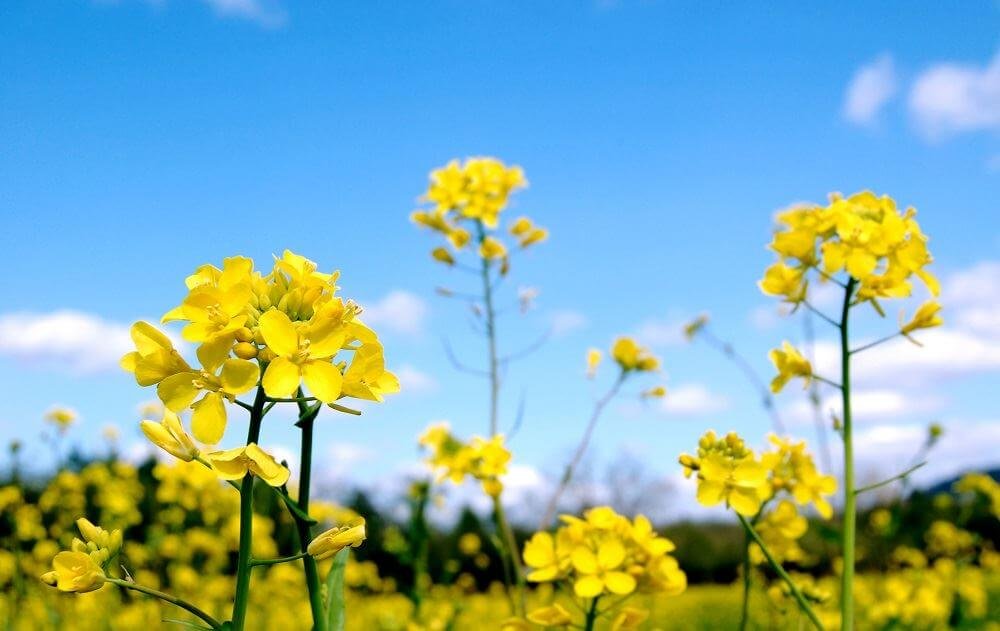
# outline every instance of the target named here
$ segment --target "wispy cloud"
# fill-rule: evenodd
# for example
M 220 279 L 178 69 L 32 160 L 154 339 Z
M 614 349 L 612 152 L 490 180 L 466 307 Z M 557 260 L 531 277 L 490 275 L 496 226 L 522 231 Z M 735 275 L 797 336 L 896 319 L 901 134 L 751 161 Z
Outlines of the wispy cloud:
M 434 377 L 407 364 L 403 364 L 396 372 L 400 382 L 402 394 L 422 394 L 434 392 L 438 389 L 439 385 L 437 381 Z
M 61 310 L 48 313 L 16 313 L 0 314 L 0 354 L 25 364 L 57 368 L 79 373 L 90 373 L 117 368 L 122 355 L 133 349 L 128 325 L 103 319 L 96 315 L 70 310 Z
M 909 93 L 909 109 L 919 130 L 929 139 L 933 140 L 964 132 L 1000 129 L 1000 53 L 997 53 L 989 63 L 984 66 L 954 63 L 939 63 L 928 68 L 917 77 Z
M 362 318 L 367 324 L 402 334 L 417 335 L 422 333 L 428 309 L 426 302 L 415 294 L 401 290 L 394 290 L 389 293 L 379 300 L 373 303 L 362 303 L 363 309 Z
M 861 125 L 872 125 L 884 107 L 898 92 L 898 79 L 892 56 L 886 53 L 857 70 L 850 82 L 845 94 L 843 109 L 843 115 L 850 122 Z
M 568 335 L 584 328 L 588 325 L 588 320 L 584 314 L 574 310 L 560 310 L 552 313 L 551 318 L 551 326 L 552 334 L 557 337 L 562 337 Z
M 729 402 L 727 398 L 711 391 L 706 385 L 695 383 L 677 385 L 673 388 L 669 388 L 666 396 L 662 401 L 661 409 L 668 414 L 677 415 L 701 415 L 720 412 L 729 407 Z
M 266 28 L 277 28 L 285 25 L 287 21 L 287 14 L 276 0 L 203 0 L 219 17 L 241 19 L 254 22 Z

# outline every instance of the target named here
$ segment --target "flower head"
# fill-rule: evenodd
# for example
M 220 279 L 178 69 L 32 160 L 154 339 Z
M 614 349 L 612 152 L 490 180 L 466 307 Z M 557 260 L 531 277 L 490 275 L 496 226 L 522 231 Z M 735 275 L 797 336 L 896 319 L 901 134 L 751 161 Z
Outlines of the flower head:
M 162 420 L 158 422 L 149 420 L 140 421 L 141 430 L 150 441 L 168 453 L 185 462 L 190 462 L 198 456 L 199 450 L 185 431 L 178 416 L 170 410 L 164 410 Z
M 280 487 L 286 483 L 290 474 L 288 469 L 276 461 L 274 457 L 263 450 L 255 443 L 250 443 L 246 446 L 223 451 L 212 452 L 205 456 L 220 478 L 228 480 L 240 479 L 249 474 L 255 475 L 272 487 Z
M 790 379 L 797 377 L 803 378 L 807 387 L 813 375 L 811 363 L 793 346 L 789 342 L 784 341 L 781 349 L 774 349 L 770 351 L 769 358 L 778 371 L 778 375 L 774 377 L 770 385 L 771 391 L 775 393 L 780 392 Z
M 359 547 L 366 538 L 366 527 L 364 518 L 358 517 L 349 524 L 332 528 L 314 538 L 307 548 L 307 552 L 318 561 L 331 557 L 346 547 Z

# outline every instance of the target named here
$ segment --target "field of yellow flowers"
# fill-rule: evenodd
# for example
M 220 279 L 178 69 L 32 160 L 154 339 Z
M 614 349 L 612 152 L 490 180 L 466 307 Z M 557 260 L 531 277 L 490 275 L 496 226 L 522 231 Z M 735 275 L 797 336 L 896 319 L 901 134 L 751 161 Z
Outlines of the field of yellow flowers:
M 401 384 L 391 369 L 392 348 L 385 348 L 358 303 L 339 294 L 338 273 L 289 250 L 265 265 L 239 255 L 201 266 L 183 281 L 185 296 L 156 323 L 136 322 L 130 332 L 136 348 L 120 361 L 139 387 L 154 389 L 159 403 L 140 428 L 163 457 L 136 465 L 115 457 L 65 456 L 61 469 L 47 479 L 22 478 L 13 444 L 11 470 L 0 481 L 0 627 L 11 629 L 350 629 L 612 629 L 891 629 L 1000 628 L 1000 484 L 984 473 L 969 473 L 940 493 L 913 492 L 879 504 L 864 502 L 871 490 L 902 483 L 932 455 L 941 428 L 932 426 L 912 466 L 881 482 L 860 487 L 855 478 L 851 359 L 901 335 L 918 343 L 921 330 L 941 325 L 940 305 L 933 297 L 874 342 L 861 344 L 851 336 L 851 317 L 860 308 L 884 314 L 886 303 L 910 296 L 915 283 L 938 295 L 929 246 L 912 209 L 866 191 L 781 213 L 770 247 L 777 260 L 761 274 L 760 290 L 795 309 L 811 310 L 840 337 L 840 373 L 820 374 L 802 351 L 787 342 L 769 353 L 775 370 L 763 398 L 768 404 L 791 382 L 827 384 L 840 394 L 843 412 L 828 429 L 843 445 L 842 477 L 822 470 L 806 442 L 792 435 L 744 436 L 708 428 L 687 453 L 671 454 L 705 506 L 726 506 L 731 525 L 662 525 L 607 505 L 567 508 L 566 492 L 575 482 L 595 428 L 626 384 L 638 386 L 643 399 L 671 396 L 657 380 L 661 360 L 632 338 L 620 337 L 607 349 L 591 348 L 584 357 L 588 376 L 603 387 L 545 510 L 531 529 L 508 519 L 504 480 L 515 458 L 498 427 L 498 401 L 507 360 L 500 352 L 496 322 L 504 278 L 522 250 L 542 246 L 550 234 L 530 218 L 505 214 L 511 196 L 527 184 L 523 171 L 492 158 L 472 158 L 436 168 L 412 222 L 434 236 L 433 260 L 468 273 L 473 289 L 440 293 L 470 306 L 482 331 L 489 389 L 480 436 L 457 436 L 447 424 L 433 424 L 412 437 L 424 452 L 427 470 L 398 501 L 408 509 L 402 522 L 380 514 L 365 498 L 340 506 L 314 496 L 314 424 L 321 415 L 359 415 L 358 401 L 390 405 Z M 468 512 L 450 532 L 428 522 L 427 511 L 442 485 L 472 482 L 493 508 L 484 520 Z M 293 411 L 300 441 L 297 476 L 269 448 L 270 412 L 279 406 Z M 825 314 L 810 301 L 811 291 L 821 285 L 839 292 L 838 312 Z M 61 435 L 73 431 L 74 412 L 55 408 L 47 418 Z M 687 325 L 686 336 L 718 343 L 704 316 Z M 195 353 L 187 358 L 164 330 L 173 321 Z M 711 550 L 729 545 L 730 565 L 714 564 Z M 247 430 L 236 442 L 230 423 Z

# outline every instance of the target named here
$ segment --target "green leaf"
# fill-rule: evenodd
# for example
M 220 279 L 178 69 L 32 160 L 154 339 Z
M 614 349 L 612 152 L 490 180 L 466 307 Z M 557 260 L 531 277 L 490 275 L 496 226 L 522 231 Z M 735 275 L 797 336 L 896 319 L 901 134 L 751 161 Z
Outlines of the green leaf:
M 346 614 L 344 579 L 345 570 L 350 553 L 350 548 L 345 548 L 334 556 L 333 563 L 326 580 L 327 600 L 326 604 L 327 616 L 327 631 L 343 631 L 345 626 Z
M 170 623 L 190 628 L 197 629 L 204 631 L 213 631 L 211 627 L 205 626 L 188 621 L 177 619 L 165 618 L 161 620 L 166 623 Z

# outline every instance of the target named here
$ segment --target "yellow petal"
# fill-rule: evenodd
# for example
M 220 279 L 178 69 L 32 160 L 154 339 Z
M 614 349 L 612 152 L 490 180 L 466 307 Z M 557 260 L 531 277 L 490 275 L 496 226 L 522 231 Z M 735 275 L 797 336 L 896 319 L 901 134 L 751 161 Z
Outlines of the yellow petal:
M 585 575 L 574 582 L 574 590 L 577 596 L 584 598 L 591 598 L 600 595 L 604 589 L 603 581 L 595 575 Z
M 268 396 L 278 398 L 291 397 L 296 391 L 300 382 L 300 369 L 298 365 L 283 357 L 278 357 L 272 360 L 265 371 L 262 381 L 263 387 Z
M 608 572 L 605 576 L 605 584 L 610 592 L 620 595 L 626 595 L 632 593 L 636 588 L 636 579 L 631 575 L 624 572 L 617 571 L 613 572 Z
M 324 403 L 334 402 L 340 395 L 343 381 L 343 377 L 339 369 L 327 361 L 320 360 L 306 362 L 302 366 L 302 376 L 305 383 L 312 395 Z
M 197 373 L 189 372 L 183 372 L 168 377 L 162 380 L 157 387 L 158 396 L 167 408 L 175 412 L 179 412 L 190 406 L 200 391 L 193 383 L 201 376 Z
M 571 558 L 573 565 L 578 572 L 585 574 L 593 574 L 597 572 L 599 568 L 597 558 L 591 550 L 583 546 L 578 546 L 573 550 Z
M 250 468 L 252 472 L 268 484 L 274 487 L 279 487 L 286 483 L 290 475 L 289 470 L 276 461 L 277 460 L 254 443 L 246 445 L 245 454 L 253 463 Z
M 138 321 L 131 326 L 130 333 L 131 337 L 136 346 L 137 351 L 143 355 L 151 353 L 161 349 L 173 349 L 172 341 L 163 333 L 150 324 L 144 321 Z
M 616 568 L 624 562 L 626 554 L 626 550 L 620 541 L 614 540 L 610 540 L 601 544 L 598 549 L 598 563 L 602 569 L 611 569 Z
M 197 355 L 199 360 L 206 371 L 215 373 L 218 369 L 229 356 L 235 341 L 231 335 L 219 335 L 211 338 L 199 346 L 197 350 Z
M 222 395 L 216 392 L 209 392 L 199 401 L 193 405 L 192 426 L 192 432 L 199 441 L 210 445 L 218 443 L 221 439 L 226 427 L 227 417 Z
M 258 323 L 261 332 L 268 347 L 279 356 L 290 356 L 298 351 L 299 343 L 298 335 L 294 325 L 285 313 L 276 309 L 271 309 L 260 316 Z
M 731 507 L 738 513 L 745 516 L 750 516 L 754 515 L 760 510 L 761 500 L 756 490 L 736 487 L 732 489 L 727 499 Z
M 237 395 L 248 391 L 256 385 L 260 375 L 259 366 L 255 362 L 241 359 L 228 359 L 223 363 L 220 378 L 223 390 L 230 394 Z
M 216 472 L 222 479 L 233 480 L 244 477 L 248 472 L 247 461 L 244 455 L 245 448 L 241 447 L 228 450 L 215 452 L 211 453 L 206 456 Z
M 716 505 L 722 501 L 725 488 L 724 483 L 707 480 L 699 480 L 698 484 L 696 497 L 698 502 L 705 506 L 712 506 Z

